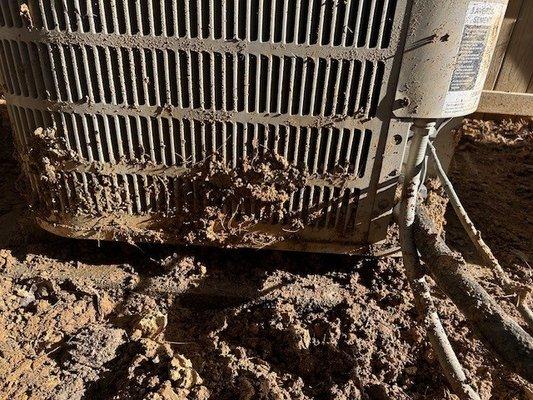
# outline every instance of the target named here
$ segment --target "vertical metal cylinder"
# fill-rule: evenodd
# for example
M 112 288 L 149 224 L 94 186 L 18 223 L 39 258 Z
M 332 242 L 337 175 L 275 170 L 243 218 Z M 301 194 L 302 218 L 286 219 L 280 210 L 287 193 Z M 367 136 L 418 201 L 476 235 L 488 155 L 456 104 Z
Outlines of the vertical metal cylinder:
M 394 113 L 397 117 L 434 119 L 461 116 L 474 112 L 477 108 L 507 4 L 507 0 L 449 0 L 437 3 L 425 0 L 414 0 L 396 95 L 396 108 Z

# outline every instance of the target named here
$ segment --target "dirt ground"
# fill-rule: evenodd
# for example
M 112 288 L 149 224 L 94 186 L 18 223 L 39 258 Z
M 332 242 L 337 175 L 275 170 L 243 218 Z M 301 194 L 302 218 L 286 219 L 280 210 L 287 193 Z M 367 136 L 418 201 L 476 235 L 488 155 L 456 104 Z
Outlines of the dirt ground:
M 258 251 L 238 251 L 76 241 L 54 237 L 34 227 L 17 189 L 21 187 L 18 167 L 11 154 L 9 131 L 4 129 L 0 160 L 0 399 L 360 399 L 454 399 L 417 318 L 399 258 L 371 258 Z M 531 281 L 533 209 L 531 181 L 533 164 L 533 121 L 467 122 L 452 167 L 451 176 L 468 211 L 511 276 L 523 282 Z M 533 388 L 516 376 L 506 372 L 475 337 L 455 307 L 435 288 L 438 307 L 459 357 L 483 399 L 533 399 Z M 471 263 L 478 262 L 451 211 L 446 211 L 448 238 L 453 247 L 462 249 Z M 472 264 L 472 271 L 490 293 L 494 294 L 510 313 L 517 314 L 488 271 Z

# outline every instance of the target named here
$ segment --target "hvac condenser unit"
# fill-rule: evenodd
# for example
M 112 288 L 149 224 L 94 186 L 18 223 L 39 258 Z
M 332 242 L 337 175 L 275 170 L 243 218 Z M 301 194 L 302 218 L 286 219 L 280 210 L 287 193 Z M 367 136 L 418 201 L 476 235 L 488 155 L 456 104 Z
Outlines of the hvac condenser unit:
M 36 219 L 43 228 L 60 235 L 84 238 L 282 248 L 312 251 L 352 251 L 384 239 L 394 206 L 395 193 L 413 119 L 436 120 L 468 114 L 476 109 L 507 0 L 413 0 L 25 0 L 0 1 L 0 74 Z

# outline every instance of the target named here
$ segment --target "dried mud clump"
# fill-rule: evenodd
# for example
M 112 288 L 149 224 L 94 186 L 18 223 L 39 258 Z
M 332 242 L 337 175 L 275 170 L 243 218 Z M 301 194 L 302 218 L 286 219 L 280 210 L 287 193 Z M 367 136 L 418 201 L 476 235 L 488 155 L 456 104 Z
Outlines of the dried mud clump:
M 427 196 L 421 203 L 422 206 L 431 218 L 435 225 L 435 227 L 440 234 L 445 234 L 445 228 L 446 224 L 445 213 L 448 205 L 448 201 L 441 183 L 438 179 L 431 178 L 427 180 L 425 184 L 427 189 Z
M 19 160 L 23 168 L 18 180 L 17 189 L 34 211 L 47 215 L 53 210 L 54 198 L 60 195 L 62 189 L 63 165 L 78 161 L 78 154 L 68 149 L 65 139 L 59 136 L 56 129 L 39 127 L 35 130 L 26 143 L 18 143 L 19 147 L 17 152 Z
M 291 194 L 304 187 L 307 180 L 307 175 L 292 165 L 284 158 L 276 154 L 258 155 L 242 159 L 235 168 L 227 165 L 218 154 L 214 154 L 205 161 L 191 169 L 183 178 L 185 182 L 189 182 L 195 193 L 190 193 L 188 201 L 180 217 L 182 230 L 187 241 L 192 242 L 208 242 L 229 245 L 236 243 L 250 243 L 258 246 L 267 245 L 277 240 L 275 234 L 254 232 L 254 226 L 275 221 L 287 223 L 292 226 L 301 225 L 301 222 L 293 220 L 285 207 L 290 198 Z
M 489 144 L 518 145 L 521 147 L 526 147 L 530 146 L 531 139 L 533 128 L 533 117 L 497 121 L 469 119 L 464 120 L 461 132 L 464 135 L 463 142 L 468 141 L 479 140 Z M 500 150 L 505 149 L 500 147 Z
M 19 13 L 22 20 L 27 29 L 29 30 L 33 29 L 34 25 L 33 23 L 33 19 L 31 15 L 30 10 L 27 4 L 26 3 L 22 3 L 19 8 L 20 12 Z
M 52 128 L 37 128 L 34 133 L 30 142 L 27 161 L 30 167 L 30 173 L 34 174 L 40 180 L 45 183 L 56 184 L 58 181 L 58 170 L 57 166 L 61 163 L 70 160 L 77 160 L 77 154 L 68 150 L 64 142 L 60 138 L 56 136 L 56 130 Z
M 258 247 L 264 247 L 277 241 L 288 232 L 295 233 L 304 226 L 300 216 L 290 214 L 287 206 L 292 194 L 304 187 L 308 180 L 308 174 L 290 163 L 280 155 L 255 149 L 253 153 L 237 161 L 235 166 L 230 166 L 219 153 L 214 153 L 185 170 L 176 168 L 177 189 L 180 193 L 174 204 L 166 211 L 158 207 L 151 209 L 148 205 L 146 213 L 154 213 L 151 228 L 142 232 L 133 232 L 128 223 L 128 210 L 133 207 L 131 199 L 123 185 L 117 184 L 118 170 L 130 168 L 133 174 L 143 170 L 152 182 L 146 186 L 146 197 L 155 203 L 169 203 L 173 184 L 168 176 L 158 176 L 158 171 L 149 169 L 156 165 L 129 160 L 122 160 L 117 165 L 81 159 L 77 153 L 69 149 L 65 140 L 52 128 L 37 128 L 33 135 L 24 161 L 28 165 L 30 178 L 35 177 L 45 198 L 44 204 L 34 201 L 34 208 L 46 218 L 52 213 L 59 215 L 65 212 L 74 216 L 109 217 L 115 238 L 130 241 L 132 237 L 148 238 L 149 232 L 173 232 L 169 236 L 188 243 L 200 243 L 221 245 L 229 247 L 246 244 Z M 91 178 L 84 182 L 70 179 L 69 172 L 79 169 L 90 173 Z M 59 202 L 54 199 L 68 196 L 68 203 L 62 204 L 63 210 L 58 210 Z

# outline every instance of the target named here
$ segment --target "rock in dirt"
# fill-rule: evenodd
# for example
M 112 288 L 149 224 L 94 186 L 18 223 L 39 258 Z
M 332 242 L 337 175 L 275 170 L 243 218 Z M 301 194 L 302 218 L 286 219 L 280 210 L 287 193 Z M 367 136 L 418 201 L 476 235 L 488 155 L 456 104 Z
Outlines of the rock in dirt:
M 184 393 L 179 394 L 174 390 L 170 381 L 166 381 L 162 387 L 159 392 L 150 394 L 147 398 L 149 400 L 182 400 L 186 398 L 186 393 L 184 398 Z
M 142 317 L 137 323 L 132 334 L 132 339 L 138 339 L 142 337 L 151 338 L 155 337 L 164 331 L 168 323 L 167 315 L 160 312 L 152 312 Z
M 81 365 L 95 369 L 100 369 L 108 362 L 114 359 L 117 355 L 117 349 L 126 342 L 126 335 L 124 330 L 106 326 L 94 325 L 83 329 L 70 340 L 64 365 L 71 370 L 76 370 L 77 366 Z
M 193 368 L 192 362 L 183 355 L 177 355 L 171 360 L 170 364 L 171 368 L 169 372 L 170 379 L 175 383 L 178 387 L 188 389 L 197 386 L 201 385 L 203 382 L 202 378 L 199 375 Z
M 150 394 L 151 395 L 147 396 L 147 400 L 180 400 L 180 396 L 176 393 L 172 387 L 171 383 L 167 381 L 164 386 L 159 392 Z
M 125 343 L 127 337 L 124 330 L 107 326 L 93 325 L 83 329 L 74 336 L 68 343 L 68 348 L 62 358 L 63 374 L 61 384 L 56 395 L 57 399 L 73 400 L 83 398 L 86 391 L 92 382 L 98 381 L 102 375 L 108 374 L 111 368 L 106 365 L 118 356 L 118 348 Z
M 21 288 L 17 288 L 14 292 L 17 297 L 18 297 L 20 306 L 25 307 L 29 305 L 35 301 L 36 299 L 34 293 L 33 293 Z

